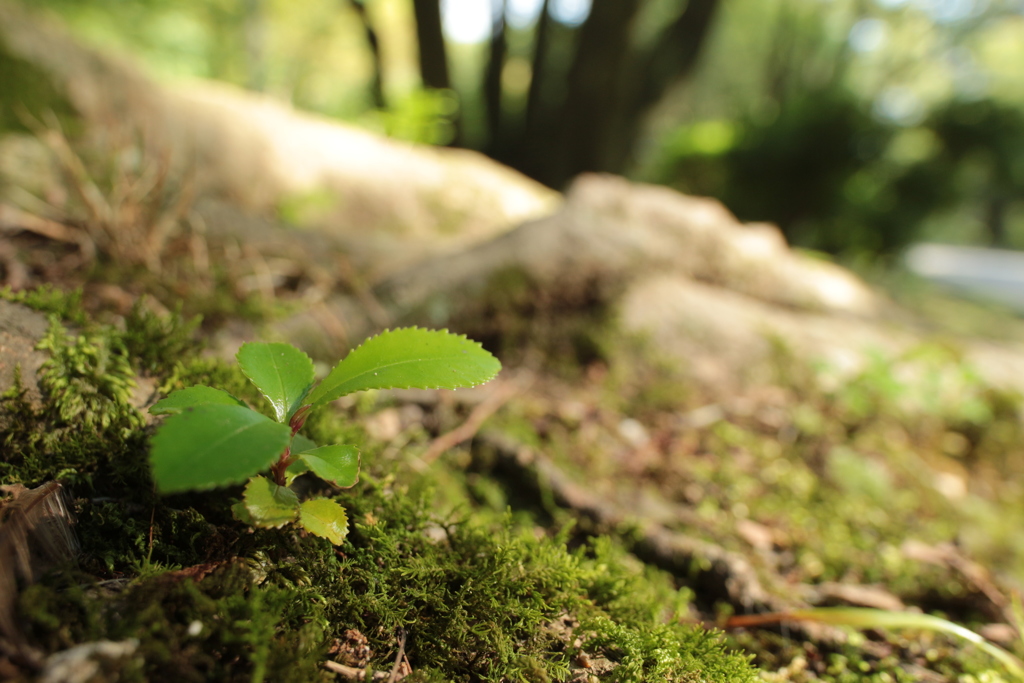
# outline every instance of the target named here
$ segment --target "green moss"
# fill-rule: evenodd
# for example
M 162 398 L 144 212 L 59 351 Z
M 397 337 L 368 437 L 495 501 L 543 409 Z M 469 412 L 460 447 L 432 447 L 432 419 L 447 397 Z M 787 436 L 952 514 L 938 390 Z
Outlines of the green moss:
M 45 290 L 16 296 L 54 317 L 44 345 L 52 355 L 43 373 L 48 388 L 44 407 L 28 406 L 16 388 L 1 400 L 16 426 L 5 432 L 0 478 L 34 485 L 58 475 L 76 485 L 82 576 L 57 578 L 23 591 L 20 608 L 30 641 L 48 653 L 93 640 L 139 638 L 137 655 L 112 665 L 123 680 L 320 680 L 331 643 L 353 628 L 364 634 L 373 650 L 372 669 L 390 670 L 403 634 L 415 681 L 566 681 L 579 674 L 585 656 L 601 681 L 746 681 L 755 677 L 740 646 L 779 680 L 900 681 L 910 664 L 969 679 L 991 680 L 991 661 L 933 636 L 891 637 L 886 655 L 857 641 L 829 646 L 761 631 L 726 640 L 693 624 L 689 576 L 668 577 L 625 552 L 637 527 L 619 530 L 623 539 L 595 536 L 601 529 L 546 531 L 568 517 L 543 490 L 531 502 L 517 484 L 489 471 L 483 451 L 441 459 L 428 477 L 407 470 L 402 456 L 369 438 L 357 421 L 377 400 L 372 394 L 346 409 L 324 410 L 306 424 L 306 434 L 317 441 L 354 443 L 362 449 L 364 482 L 335 497 L 349 512 L 352 530 L 341 548 L 293 529 L 252 530 L 233 519 L 229 510 L 240 488 L 157 498 L 146 463 L 147 429 L 127 399 L 130 380 L 146 376 L 163 392 L 197 383 L 219 386 L 258 406 L 256 392 L 234 365 L 197 357 L 191 323 L 134 312 L 122 328 L 92 324 L 72 297 Z M 899 551 L 907 537 L 934 544 L 967 532 L 984 518 L 991 555 L 1012 567 L 1019 559 L 1013 522 L 1024 512 L 1012 494 L 1020 478 L 1020 398 L 984 387 L 966 370 L 944 385 L 929 369 L 949 359 L 933 349 L 902 360 L 926 382 L 922 391 L 893 381 L 878 365 L 826 391 L 798 372 L 775 388 L 784 411 L 725 411 L 714 424 L 685 428 L 665 416 L 700 397 L 675 388 L 676 376 L 637 348 L 605 335 L 606 362 L 623 365 L 605 375 L 589 373 L 582 398 L 588 412 L 558 412 L 540 398 L 512 403 L 496 423 L 513 430 L 590 486 L 625 476 L 657 488 L 660 499 L 692 509 L 672 522 L 674 530 L 753 556 L 735 531 L 741 519 L 772 528 L 774 566 L 752 559 L 754 566 L 797 583 L 882 583 L 906 601 L 929 609 L 954 607 L 961 622 L 976 619 L 971 583 L 948 567 L 923 566 Z M 942 456 L 974 471 L 1005 473 L 1001 495 L 963 510 L 935 490 L 928 463 Z M 616 429 L 626 415 L 643 421 L 658 441 L 639 475 L 628 457 Z M 431 417 L 442 432 L 462 417 L 443 405 Z M 128 585 L 113 593 L 97 580 L 116 578 Z M 572 327 L 549 328 L 556 339 Z
M 160 316 L 146 309 L 140 300 L 132 309 L 126 317 L 122 342 L 135 367 L 144 372 L 155 373 L 168 366 L 168 362 L 193 356 L 199 347 L 194 334 L 203 319 L 199 315 L 186 320 L 182 317 L 180 306 L 171 316 Z
M 56 316 L 60 319 L 73 325 L 82 326 L 88 323 L 89 318 L 82 304 L 82 290 L 76 290 L 69 292 L 62 291 L 50 285 L 44 285 L 37 288 L 15 291 L 9 285 L 0 289 L 0 298 L 13 302 L 22 304 L 34 310 Z
M 216 364 L 187 360 L 200 348 L 193 337 L 195 322 L 187 323 L 178 316 L 159 317 L 137 307 L 126 317 L 123 328 L 92 323 L 82 310 L 80 293 L 63 294 L 50 288 L 16 293 L 0 291 L 0 295 L 51 315 L 50 329 L 37 347 L 50 353 L 37 378 L 44 397 L 43 405 L 30 405 L 19 385 L 0 397 L 0 410 L 8 414 L 0 438 L 4 453 L 0 461 L 0 482 L 35 486 L 52 479 L 61 480 L 80 501 L 92 501 L 79 507 L 78 533 L 86 550 L 81 565 L 98 575 L 130 572 L 151 562 L 166 566 L 185 566 L 206 560 L 226 543 L 211 523 L 186 500 L 202 508 L 203 498 L 179 498 L 170 505 L 155 497 L 146 458 L 148 436 L 142 412 L 133 405 L 133 389 L 139 376 L 170 384 L 176 375 L 212 373 Z M 75 332 L 68 332 L 65 325 L 74 325 Z
M 754 399 L 738 410 L 723 409 L 711 425 L 685 431 L 672 427 L 671 400 L 652 401 L 649 394 L 672 375 L 663 371 L 649 383 L 643 372 L 652 362 L 614 356 L 628 365 L 613 368 L 606 379 L 607 406 L 662 430 L 659 443 L 664 452 L 639 475 L 639 481 L 653 481 L 666 499 L 680 502 L 698 514 L 702 524 L 685 530 L 746 554 L 750 548 L 734 533 L 739 520 L 751 520 L 774 532 L 781 564 L 774 569 L 794 580 L 881 583 L 910 600 L 930 593 L 972 592 L 963 579 L 907 559 L 899 548 L 908 539 L 935 544 L 960 536 L 987 565 L 1018 573 L 1022 564 L 1019 537 L 1006 521 L 1019 518 L 1020 461 L 1024 458 L 1020 397 L 986 386 L 950 348 L 929 343 L 894 361 L 877 358 L 858 375 L 833 383 L 826 391 L 810 369 L 779 346 L 777 383 L 763 404 Z M 547 426 L 547 439 L 539 446 L 547 453 L 564 454 L 566 472 L 584 466 L 590 478 L 611 479 L 625 476 L 601 448 L 602 439 L 616 443 L 613 423 L 599 430 Z M 938 489 L 943 471 L 964 478 L 966 505 Z M 683 407 L 688 393 L 685 387 L 677 390 L 676 406 Z M 640 390 L 631 389 L 633 376 L 645 377 Z M 670 384 L 657 394 L 669 398 Z M 604 468 L 586 465 L 596 458 Z
M 130 406 L 132 390 L 136 385 L 133 371 L 124 342 L 118 335 L 107 334 L 100 330 L 70 335 L 57 317 L 53 315 L 50 322 L 50 330 L 35 348 L 50 352 L 50 358 L 44 362 L 39 371 L 40 387 L 49 399 L 58 419 L 66 423 L 79 422 L 87 428 L 108 429 L 118 422 L 127 430 L 143 424 L 142 416 Z
M 902 549 L 907 540 L 937 547 L 957 538 L 966 556 L 1015 576 L 1021 576 L 1020 491 L 1024 458 L 1020 397 L 985 385 L 952 347 L 927 344 L 895 360 L 874 359 L 861 374 L 823 384 L 821 373 L 779 346 L 777 384 L 736 400 L 713 404 L 669 369 L 660 368 L 642 345 L 632 347 L 611 337 L 610 368 L 602 380 L 551 389 L 550 402 L 517 402 L 492 423 L 557 463 L 566 476 L 615 500 L 645 500 L 674 531 L 712 542 L 747 559 L 779 600 L 788 603 L 790 583 L 810 585 L 831 581 L 881 586 L 925 611 L 943 611 L 959 623 L 981 623 L 1000 618 L 978 586 L 954 568 L 920 561 Z M 769 644 L 771 632 L 758 632 L 742 642 L 778 680 L 898 680 L 907 662 L 955 675 L 991 676 L 992 662 L 945 640 L 937 660 L 922 660 L 911 633 L 891 658 L 871 657 L 871 650 L 852 643 L 836 656 L 822 652 L 820 669 L 796 671 L 811 642 L 795 636 L 787 645 Z M 543 486 L 524 504 L 519 481 L 496 478 L 499 488 L 485 496 L 530 510 L 545 509 L 554 520 L 567 513 L 545 500 Z M 647 446 L 628 448 L 617 428 L 625 417 L 640 420 L 652 440 Z M 770 537 L 771 547 L 752 552 L 751 541 L 736 532 L 747 522 Z M 679 412 L 704 406 L 715 409 L 709 424 L 688 424 Z M 939 488 L 944 471 L 963 478 L 964 493 Z M 474 477 L 490 471 L 486 448 L 476 449 Z M 587 406 L 586 414 L 564 408 L 574 404 Z M 590 533 L 627 531 L 587 528 Z
M 648 573 L 613 543 L 599 543 L 569 553 L 565 535 L 538 538 L 531 529 L 518 529 L 508 516 L 498 523 L 476 523 L 463 518 L 437 519 L 429 512 L 433 493 L 428 489 L 365 490 L 351 501 L 355 525 L 343 549 L 345 558 L 329 583 L 315 583 L 334 596 L 327 611 L 330 622 L 358 627 L 381 655 L 379 666 L 385 666 L 393 655 L 395 638 L 401 628 L 408 632 L 406 650 L 415 668 L 442 673 L 450 680 L 565 680 L 580 650 L 572 639 L 560 638 L 550 625 L 566 615 L 576 616 L 583 649 L 593 656 L 606 656 L 623 671 L 608 680 L 664 680 L 662 673 L 723 671 L 723 677 L 708 680 L 748 681 L 751 673 L 742 657 L 725 654 L 717 636 L 677 622 L 688 594 L 676 592 L 665 576 Z
M 95 640 L 139 639 L 136 655 L 104 665 L 120 680 L 237 680 L 312 681 L 327 676 L 320 666 L 332 641 L 352 627 L 364 632 L 375 652 L 371 665 L 379 670 L 392 666 L 401 633 L 406 633 L 406 652 L 420 681 L 566 681 L 582 652 L 607 664 L 606 680 L 753 680 L 745 657 L 726 652 L 720 636 L 681 622 L 691 594 L 676 590 L 668 577 L 644 567 L 614 543 L 597 541 L 570 552 L 567 532 L 557 536 L 538 535 L 522 516 L 450 512 L 472 496 L 453 487 L 459 479 L 447 478 L 452 498 L 443 516 L 436 512 L 437 491 L 429 481 L 412 475 L 393 476 L 394 463 L 368 462 L 363 484 L 337 497 L 349 509 L 354 528 L 341 548 L 291 529 L 251 530 L 230 517 L 239 489 L 158 498 L 153 491 L 146 460 L 147 430 L 139 412 L 129 403 L 131 383 L 141 372 L 165 390 L 199 382 L 220 386 L 244 398 L 255 398 L 245 379 L 229 364 L 195 358 L 190 323 L 151 318 L 139 310 L 126 318 L 124 329 L 94 324 L 78 312 L 77 299 L 46 291 L 16 296 L 54 316 L 43 345 L 52 356 L 43 372 L 45 404 L 30 407 L 16 388 L 0 408 L 18 414 L 17 427 L 7 431 L 0 477 L 32 484 L 60 476 L 74 485 L 79 510 L 80 576 L 56 577 L 22 591 L 19 618 L 31 643 L 48 653 Z M 306 426 L 313 439 L 355 441 L 371 459 L 379 448 L 342 412 L 325 411 Z M 113 577 L 128 583 L 120 592 L 94 580 Z M 66 331 L 61 321 L 76 320 L 75 333 Z
M 123 663 L 125 680 L 318 680 L 328 644 L 354 627 L 370 640 L 376 669 L 390 668 L 401 632 L 407 635 L 405 650 L 420 680 L 471 681 L 566 681 L 581 652 L 609 663 L 605 681 L 671 680 L 750 681 L 754 677 L 743 656 L 726 653 L 721 637 L 682 623 L 690 593 L 674 589 L 667 577 L 645 568 L 613 542 L 600 541 L 570 553 L 564 534 L 553 538 L 515 527 L 508 518 L 496 524 L 437 519 L 431 512 L 432 490 L 422 485 L 409 489 L 366 486 L 340 499 L 351 508 L 356 527 L 338 553 L 324 541 L 283 530 L 256 530 L 220 547 L 212 561 L 220 568 L 198 582 L 177 573 L 146 573 L 115 595 L 98 586 L 82 588 L 54 583 L 30 588 L 22 595 L 21 612 L 30 640 L 47 652 L 98 639 L 140 639 L 138 657 Z M 83 547 L 94 554 L 103 537 L 84 538 Z M 178 537 L 178 544 L 205 544 L 207 539 Z M 574 625 L 570 633 L 553 626 L 567 620 Z
M 119 669 L 108 680 L 185 682 L 190 681 L 316 681 L 328 678 L 318 664 L 323 656 L 322 609 L 308 595 L 308 590 L 257 583 L 251 570 L 242 562 L 228 562 L 198 583 L 184 576 L 167 574 L 134 583 L 118 593 L 102 587 L 36 585 L 23 592 L 19 606 L 26 634 L 46 651 L 58 651 L 74 644 L 105 640 L 138 639 L 139 645 L 136 655 L 119 663 Z
M 959 681 L 963 683 L 1010 683 L 1016 679 L 996 666 L 990 657 L 974 648 L 939 634 L 925 632 L 885 633 L 873 634 L 871 647 L 865 647 L 866 637 L 851 630 L 847 642 L 821 643 L 815 644 L 793 635 L 762 631 L 757 633 L 739 633 L 729 639 L 737 645 L 754 654 L 755 662 L 764 669 L 763 680 L 775 683 L 809 683 L 813 681 L 828 683 L 911 683 L 931 677 L 937 680 Z
M 70 485 L 92 490 L 97 473 L 101 479 L 136 483 L 143 474 L 141 456 L 144 446 L 144 436 L 141 432 L 142 418 L 134 408 L 120 401 L 120 397 L 105 395 L 101 389 L 119 390 L 121 385 L 105 382 L 98 388 L 87 383 L 87 379 L 79 377 L 72 381 L 64 381 L 51 374 L 49 382 L 59 393 L 38 409 L 27 402 L 18 385 L 0 397 L 0 409 L 10 416 L 0 434 L 5 456 L 0 460 L 0 481 L 34 486 L 51 479 L 59 479 Z
M 0 436 L 6 452 L 0 463 L 0 481 L 36 485 L 50 479 L 62 479 L 65 483 L 87 487 L 81 492 L 110 491 L 112 487 L 127 486 L 129 491 L 149 487 L 148 468 L 145 463 L 145 418 L 132 402 L 137 378 L 140 372 L 159 375 L 169 373 L 180 360 L 198 347 L 191 339 L 191 327 L 178 317 L 157 321 L 155 317 L 138 309 L 126 318 L 124 329 L 92 323 L 81 309 L 81 293 L 64 294 L 50 288 L 22 292 L 0 291 L 0 296 L 50 314 L 50 327 L 37 347 L 50 355 L 39 370 L 38 383 L 45 399 L 42 406 L 29 405 L 21 388 L 16 386 L 0 397 L 0 409 L 12 415 Z

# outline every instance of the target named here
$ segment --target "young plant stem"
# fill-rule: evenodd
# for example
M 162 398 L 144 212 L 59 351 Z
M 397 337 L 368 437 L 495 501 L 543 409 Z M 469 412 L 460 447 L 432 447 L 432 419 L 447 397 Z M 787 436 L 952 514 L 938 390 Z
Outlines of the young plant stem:
M 280 486 L 285 486 L 287 481 L 286 476 L 286 469 L 295 461 L 291 454 L 290 444 L 282 454 L 278 461 L 270 469 L 276 483 Z M 294 413 L 289 421 L 289 425 L 291 429 L 291 436 L 294 437 L 303 426 L 313 405 L 308 404 L 301 407 Z
M 286 476 L 286 470 L 291 465 L 294 460 L 291 456 L 291 447 L 287 446 L 278 461 L 270 469 L 276 483 L 280 486 L 285 486 L 287 481 Z

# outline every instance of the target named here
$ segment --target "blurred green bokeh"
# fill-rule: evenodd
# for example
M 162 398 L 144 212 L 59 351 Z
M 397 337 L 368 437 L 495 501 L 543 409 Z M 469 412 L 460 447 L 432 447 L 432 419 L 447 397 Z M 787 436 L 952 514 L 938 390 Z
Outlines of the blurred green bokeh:
M 842 255 L 891 253 L 918 239 L 1024 248 L 1024 68 L 1024 6 L 1018 0 L 398 0 L 36 0 L 89 42 L 135 57 L 160 78 L 213 78 L 263 92 L 302 108 L 357 123 L 391 136 L 425 144 L 451 144 L 478 149 L 560 190 L 580 171 L 612 172 L 722 199 L 741 219 L 777 222 L 793 244 Z

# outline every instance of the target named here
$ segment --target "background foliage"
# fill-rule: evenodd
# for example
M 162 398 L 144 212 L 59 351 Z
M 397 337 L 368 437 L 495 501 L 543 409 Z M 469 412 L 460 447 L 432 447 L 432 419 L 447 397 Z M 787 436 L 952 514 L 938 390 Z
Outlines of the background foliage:
M 1020 247 L 1024 243 L 1024 75 L 1017 66 L 1024 57 L 1024 4 L 1017 0 L 362 0 L 313 0 L 299 4 L 275 0 L 44 0 L 87 39 L 142 57 L 155 71 L 168 77 L 201 76 L 267 92 L 303 108 L 358 122 L 405 140 L 476 148 L 558 189 L 581 171 L 614 172 L 720 198 L 742 219 L 776 221 L 794 244 L 835 253 L 891 252 L 919 238 Z

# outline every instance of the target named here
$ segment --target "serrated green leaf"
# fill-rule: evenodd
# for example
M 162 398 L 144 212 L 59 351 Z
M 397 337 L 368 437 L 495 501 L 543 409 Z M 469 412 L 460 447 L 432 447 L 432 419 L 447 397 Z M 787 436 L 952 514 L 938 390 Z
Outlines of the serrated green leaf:
M 500 362 L 476 342 L 444 330 L 436 331 L 417 328 L 404 328 L 384 332 L 367 340 L 344 359 L 330 373 L 305 399 L 305 403 L 320 405 L 357 391 L 372 389 L 401 388 L 439 388 L 452 389 L 474 386 L 491 380 L 501 369 Z
M 242 345 L 235 357 L 243 372 L 272 405 L 278 422 L 286 422 L 291 414 L 298 408 L 314 379 L 314 368 L 311 359 L 304 353 L 290 344 L 250 342 Z
M 318 498 L 303 502 L 299 508 L 299 523 L 311 533 L 327 539 L 334 545 L 340 545 L 347 534 L 348 528 L 347 516 L 344 508 L 334 501 L 326 498 Z
M 197 385 L 175 391 L 153 405 L 149 410 L 152 415 L 177 414 L 188 408 L 203 405 L 215 404 L 224 405 L 234 405 L 246 407 L 245 403 L 225 391 L 211 387 L 201 385 Z
M 245 509 L 252 521 L 253 525 L 265 528 L 277 528 L 295 520 L 298 513 L 299 503 L 297 495 L 286 487 L 278 485 L 266 477 L 256 476 L 249 481 L 243 493 L 243 501 Z
M 308 472 L 309 469 L 305 462 L 300 459 L 296 459 L 286 468 L 285 475 L 286 484 L 290 486 L 298 476 Z
M 254 474 L 269 467 L 288 445 L 291 434 L 288 425 L 278 423 L 244 406 L 211 404 L 189 408 L 168 418 L 153 438 L 150 456 L 154 480 L 162 493 L 207 489 L 243 481 Z
M 359 452 L 355 447 L 346 445 L 333 445 L 318 448 L 298 454 L 298 458 L 306 464 L 311 471 L 321 478 L 343 488 L 351 487 L 357 482 L 360 463 L 360 457 Z
M 248 525 L 253 526 L 255 525 L 255 521 L 246 508 L 244 501 L 239 501 L 231 506 L 231 511 L 234 518 Z
M 291 451 L 293 455 L 295 455 L 315 449 L 319 446 L 310 439 L 301 434 L 295 434 L 292 439 L 291 444 Z

